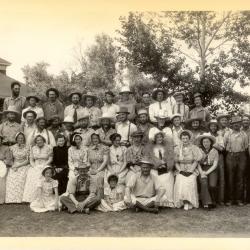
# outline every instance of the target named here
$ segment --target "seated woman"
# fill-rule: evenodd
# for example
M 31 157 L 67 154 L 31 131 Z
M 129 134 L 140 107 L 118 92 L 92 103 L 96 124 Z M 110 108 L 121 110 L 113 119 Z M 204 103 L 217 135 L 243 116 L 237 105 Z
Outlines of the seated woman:
M 198 198 L 197 181 L 197 176 L 199 175 L 198 166 L 198 162 L 201 160 L 202 156 L 200 149 L 196 146 L 191 143 L 192 132 L 187 130 L 183 130 L 179 135 L 181 142 L 180 146 L 175 148 L 175 156 L 176 178 L 174 188 L 174 202 L 176 207 L 181 208 L 184 204 L 184 210 L 188 210 L 194 208 L 192 207 L 198 208 L 199 206 Z
M 68 212 L 72 214 L 76 212 L 84 213 L 89 214 L 91 209 L 95 208 L 99 205 L 101 200 L 103 197 L 102 187 L 97 185 L 90 179 L 89 170 L 89 166 L 85 165 L 82 167 L 76 167 L 74 171 L 74 177 L 70 178 L 67 187 L 67 192 L 60 196 L 60 201 L 62 205 L 68 209 Z
M 75 177 L 74 170 L 77 168 L 86 167 L 88 164 L 88 159 L 87 152 L 88 148 L 82 144 L 82 139 L 81 134 L 77 133 L 74 133 L 71 138 L 71 146 L 68 150 L 68 162 L 69 170 L 69 174 L 68 176 L 70 180 L 71 176 L 73 178 Z
M 159 130 L 156 130 L 153 136 L 153 139 L 150 144 L 148 144 L 146 148 L 145 153 L 149 158 L 154 165 L 153 169 L 151 170 L 152 174 L 157 176 L 159 181 L 163 187 L 165 191 L 165 193 L 160 202 L 160 206 L 165 207 L 174 207 L 174 201 L 173 197 L 174 187 L 174 174 L 173 170 L 174 166 L 174 150 L 173 141 L 171 137 L 165 135 L 165 133 Z
M 9 170 L 8 173 L 6 180 L 6 203 L 21 203 L 22 201 L 24 190 L 25 181 L 26 181 L 27 172 L 30 166 L 29 165 L 29 152 L 30 154 L 29 148 L 26 144 L 25 137 L 24 133 L 20 132 L 16 135 L 15 139 L 17 143 L 14 145 L 10 147 L 10 152 L 11 150 L 13 160 L 13 164 Z
M 37 197 L 30 205 L 31 210 L 38 213 L 50 211 L 55 211 L 58 207 L 59 198 L 58 193 L 58 181 L 52 178 L 54 174 L 54 169 L 51 167 L 46 167 L 42 172 L 42 176 L 45 178 L 42 178 L 39 182 L 37 186 Z
M 58 135 L 56 139 L 57 143 L 57 146 L 53 148 L 53 164 L 52 164 L 55 170 L 55 174 L 54 177 L 58 182 L 58 191 L 59 195 L 60 195 L 66 191 L 67 184 L 68 180 L 68 175 L 69 171 L 68 164 L 68 150 L 67 141 L 64 135 L 60 134 L 61 135 Z
M 126 176 L 128 172 L 126 155 L 127 149 L 125 146 L 121 146 L 121 135 L 117 133 L 114 134 L 110 136 L 110 138 L 112 145 L 110 148 L 109 157 L 109 163 L 107 168 L 105 172 L 104 181 L 104 193 L 106 188 L 110 188 L 108 184 L 107 179 L 109 175 L 114 174 L 118 176 L 118 184 L 119 188 L 123 189 L 124 191 L 125 185 Z
M 102 144 L 100 139 L 99 134 L 93 133 L 91 136 L 91 144 L 88 149 L 88 160 L 90 167 L 90 178 L 99 185 L 103 186 L 104 170 L 106 168 L 108 161 L 109 149 L 110 148 Z
M 217 186 L 218 174 L 217 168 L 219 160 L 219 156 L 218 151 L 212 146 L 216 143 L 216 138 L 209 133 L 204 133 L 204 134 L 198 137 L 197 140 L 202 150 L 202 158 L 199 165 L 200 178 L 201 188 L 201 198 L 202 204 L 205 209 L 213 208 L 216 207 L 217 190 Z
M 37 184 L 41 179 L 43 170 L 51 165 L 53 157 L 53 151 L 51 146 L 47 144 L 46 143 L 46 139 L 41 135 L 37 135 L 35 138 L 35 145 L 31 148 L 30 155 L 30 168 L 28 169 L 26 181 L 24 189 L 23 200 L 23 202 L 29 202 L 29 203 L 33 201 L 37 198 Z
M 101 204 L 97 207 L 97 210 L 104 212 L 113 212 L 125 210 L 127 208 L 124 201 L 124 192 L 119 189 L 117 183 L 118 185 L 118 177 L 115 175 L 110 175 L 107 180 L 109 185 L 109 188 L 106 188 L 104 195 L 104 199 L 101 200 Z
M 2 144 L 3 138 L 3 137 L 0 133 L 0 204 L 2 204 L 5 202 L 6 186 L 6 179 L 7 167 L 10 167 L 12 164 L 12 158 L 11 153 L 9 147 Z
M 126 177 L 126 184 L 132 175 L 140 172 L 141 169 L 138 163 L 143 157 L 145 153 L 145 147 L 142 143 L 144 134 L 143 133 L 143 132 L 138 131 L 131 133 L 132 140 L 132 144 L 127 150 L 126 156 L 127 158 L 127 166 L 129 169 L 129 170 Z

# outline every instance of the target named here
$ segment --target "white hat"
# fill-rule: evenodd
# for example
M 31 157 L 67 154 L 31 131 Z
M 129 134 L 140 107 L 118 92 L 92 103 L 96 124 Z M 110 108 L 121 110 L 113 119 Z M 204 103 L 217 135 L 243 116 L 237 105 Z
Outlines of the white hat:
M 171 122 L 175 117 L 180 117 L 181 119 L 182 115 L 178 113 L 176 113 L 174 114 L 170 117 Z
M 72 116 L 66 116 L 63 121 L 63 123 L 74 123 L 74 120 Z
M 124 86 L 121 88 L 121 92 L 120 90 L 119 94 L 124 93 L 132 93 L 129 87 L 130 86 Z
M 201 141 L 206 138 L 210 139 L 214 144 L 216 142 L 216 138 L 212 135 L 209 133 L 205 133 L 203 134 L 198 136 L 196 140 L 197 140 L 198 144 L 201 144 Z
M 5 177 L 5 176 L 7 172 L 7 168 L 5 164 L 1 159 L 0 162 L 0 176 L 1 178 Z
M 111 114 L 107 113 L 103 113 L 101 117 L 98 119 L 101 121 L 104 119 L 110 119 L 108 120 L 113 121 L 113 117 L 109 115 Z

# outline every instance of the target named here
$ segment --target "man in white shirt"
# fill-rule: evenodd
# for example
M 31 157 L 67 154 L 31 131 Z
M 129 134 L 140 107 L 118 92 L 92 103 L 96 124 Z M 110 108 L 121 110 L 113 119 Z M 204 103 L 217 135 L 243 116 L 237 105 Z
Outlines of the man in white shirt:
M 83 113 L 84 109 L 80 104 L 80 103 L 82 96 L 80 92 L 72 92 L 69 96 L 69 98 L 72 104 L 68 105 L 65 109 L 64 112 L 64 117 L 72 117 L 75 124 L 77 123 L 78 118 L 81 113 Z
M 35 121 L 35 120 L 37 117 L 37 113 L 35 111 L 31 110 L 27 110 L 27 111 L 23 113 L 23 117 L 25 118 L 26 122 L 22 124 L 25 137 L 27 142 L 25 143 L 29 146 L 31 145 L 27 144 L 31 142 L 27 139 L 32 136 L 32 135 L 35 131 L 37 128 Z
M 107 114 L 114 120 L 116 119 L 116 115 L 119 110 L 119 106 L 118 105 L 114 103 L 114 98 L 115 96 L 113 92 L 111 91 L 106 91 L 105 94 L 105 103 L 103 107 L 101 109 L 103 114 Z
M 121 135 L 121 145 L 126 147 L 130 146 L 130 144 L 132 140 L 131 135 L 133 132 L 137 131 L 137 128 L 135 124 L 130 122 L 128 119 L 129 112 L 127 107 L 120 107 L 119 111 L 117 113 L 119 116 L 119 122 L 116 123 L 116 129 L 117 133 Z
M 181 121 L 184 122 L 188 119 L 189 115 L 189 108 L 188 106 L 184 104 L 184 99 L 185 95 L 184 92 L 175 92 L 174 95 L 173 95 L 176 101 L 176 102 L 173 106 L 172 112 L 174 113 L 172 114 L 180 114 L 181 116 Z
M 34 94 L 30 94 L 32 95 L 29 95 L 26 99 L 29 105 L 28 107 L 22 110 L 22 115 L 21 120 L 22 122 L 26 122 L 26 120 L 24 116 L 24 113 L 29 110 L 31 110 L 35 112 L 36 114 L 36 118 L 43 117 L 44 115 L 43 109 L 36 104 L 38 104 L 40 100 L 39 97 Z
M 152 95 L 152 99 L 156 101 L 150 105 L 149 108 L 149 116 L 152 123 L 156 123 L 157 122 L 156 117 L 157 115 L 158 117 L 159 113 L 163 114 L 167 117 L 170 117 L 172 114 L 173 104 L 174 106 L 176 102 L 174 98 L 172 97 L 167 98 L 167 96 L 165 90 L 161 88 L 156 88 L 155 90 L 154 88 Z

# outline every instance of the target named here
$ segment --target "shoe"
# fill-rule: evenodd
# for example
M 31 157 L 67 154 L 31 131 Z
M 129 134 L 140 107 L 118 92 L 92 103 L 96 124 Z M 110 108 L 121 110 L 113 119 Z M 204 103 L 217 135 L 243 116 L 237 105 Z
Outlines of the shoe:
M 240 206 L 244 206 L 244 203 L 240 201 L 238 201 L 237 200 L 236 205 Z
M 226 201 L 225 206 L 232 206 L 232 202 L 230 201 L 228 202 L 227 203 Z
M 209 210 L 209 206 L 207 205 L 205 205 L 203 206 L 204 210 Z
M 184 210 L 187 211 L 189 210 L 189 205 L 187 204 L 184 205 Z
M 89 208 L 85 208 L 84 210 L 85 214 L 89 214 L 88 215 L 90 214 L 90 209 Z

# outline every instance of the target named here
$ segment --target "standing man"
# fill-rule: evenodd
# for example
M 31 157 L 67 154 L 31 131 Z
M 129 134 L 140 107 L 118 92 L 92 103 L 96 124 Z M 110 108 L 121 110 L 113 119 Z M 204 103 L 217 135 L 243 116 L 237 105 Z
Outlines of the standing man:
M 31 110 L 28 110 L 23 113 L 23 116 L 26 122 L 22 124 L 24 133 L 26 140 L 27 145 L 30 146 L 28 143 L 28 138 L 34 133 L 37 128 L 36 123 L 35 121 L 37 117 L 37 113 L 35 111 Z
M 232 127 L 232 131 L 225 136 L 225 147 L 227 152 L 226 157 L 226 178 L 228 187 L 227 188 L 228 196 L 228 200 L 226 204 L 227 206 L 231 206 L 235 201 L 237 205 L 242 206 L 244 205 L 243 200 L 244 202 L 244 180 L 246 168 L 246 161 L 247 159 L 246 154 L 246 150 L 250 151 L 249 150 L 249 145 L 247 135 L 244 131 L 241 131 L 242 120 L 239 116 L 232 117 L 231 123 Z
M 104 105 L 101 109 L 102 113 L 104 114 L 108 114 L 113 120 L 114 122 L 116 118 L 116 114 L 119 110 L 119 106 L 118 105 L 114 103 L 114 98 L 115 96 L 113 92 L 111 91 L 106 91 L 105 94 L 105 101 L 104 99 L 105 103 Z
M 136 131 L 137 131 L 137 128 L 135 124 L 128 120 L 129 112 L 127 107 L 120 107 L 119 111 L 117 113 L 119 116 L 119 122 L 116 123 L 116 129 L 117 133 L 121 135 L 121 145 L 124 146 L 129 147 L 131 144 L 131 139 L 132 141 L 131 134 Z
M 81 93 L 79 92 L 73 92 L 69 95 L 69 99 L 71 102 L 71 104 L 67 106 L 66 107 L 64 111 L 64 118 L 67 117 L 72 117 L 74 122 L 74 124 L 76 124 L 79 116 L 83 111 L 84 113 L 84 109 L 80 104 L 82 97 Z
M 5 98 L 3 106 L 3 110 L 9 110 L 7 109 L 11 106 L 14 106 L 16 111 L 21 115 L 23 109 L 24 109 L 26 101 L 26 99 L 24 96 L 20 96 L 20 92 L 21 86 L 19 82 L 16 81 L 11 83 L 11 88 L 12 96 L 10 97 Z
M 34 111 L 37 115 L 36 114 L 37 119 L 39 117 L 44 117 L 44 113 L 42 108 L 37 105 L 39 103 L 40 99 L 34 94 L 29 95 L 26 99 L 27 101 L 29 106 L 26 108 L 22 110 L 22 115 L 21 119 L 23 123 L 24 122 L 26 121 L 24 117 L 24 113 L 29 110 L 30 110 Z
M 144 92 L 142 95 L 142 97 L 141 102 L 136 104 L 136 113 L 138 116 L 138 111 L 142 109 L 147 110 L 147 112 L 148 112 L 150 104 L 152 103 L 151 96 L 149 92 Z
M 98 127 L 99 129 L 99 118 L 101 117 L 102 113 L 102 112 L 99 108 L 95 106 L 97 99 L 97 97 L 91 92 L 86 92 L 88 93 L 83 96 L 84 112 L 85 114 L 86 112 L 89 116 L 89 126 L 92 127 L 95 131 Z
M 149 113 L 150 121 L 155 124 L 157 123 L 156 117 L 159 116 L 159 113 L 163 114 L 166 117 L 171 117 L 172 113 L 172 108 L 175 103 L 175 100 L 171 97 L 167 99 L 167 95 L 164 89 L 160 88 L 156 88 L 155 90 L 154 88 L 152 95 L 152 99 L 156 101 L 150 105 L 149 108 Z
M 174 95 L 173 95 L 176 101 L 176 102 L 173 106 L 172 114 L 180 114 L 181 116 L 181 122 L 185 122 L 188 119 L 189 115 L 189 107 L 184 103 L 185 93 L 183 92 L 175 92 Z
M 59 92 L 57 89 L 53 88 L 49 88 L 46 92 L 46 95 L 48 99 L 48 101 L 44 103 L 43 107 L 44 115 L 45 118 L 48 123 L 53 116 L 58 115 L 62 121 L 64 117 L 64 108 L 63 104 L 59 101 Z
M 121 100 L 117 103 L 121 109 L 121 107 L 126 107 L 129 113 L 128 117 L 128 121 L 129 120 L 133 122 L 135 118 L 135 101 L 130 98 L 130 96 L 132 93 L 129 87 L 127 86 L 123 86 L 119 94 L 120 94 Z
M 9 106 L 7 110 L 3 111 L 6 116 L 7 120 L 3 122 L 0 126 L 0 133 L 3 137 L 2 145 L 11 146 L 15 144 L 16 142 L 15 137 L 18 132 L 22 132 L 23 130 L 22 126 L 18 123 L 16 121 L 17 117 L 21 114 L 17 111 L 15 106 Z

